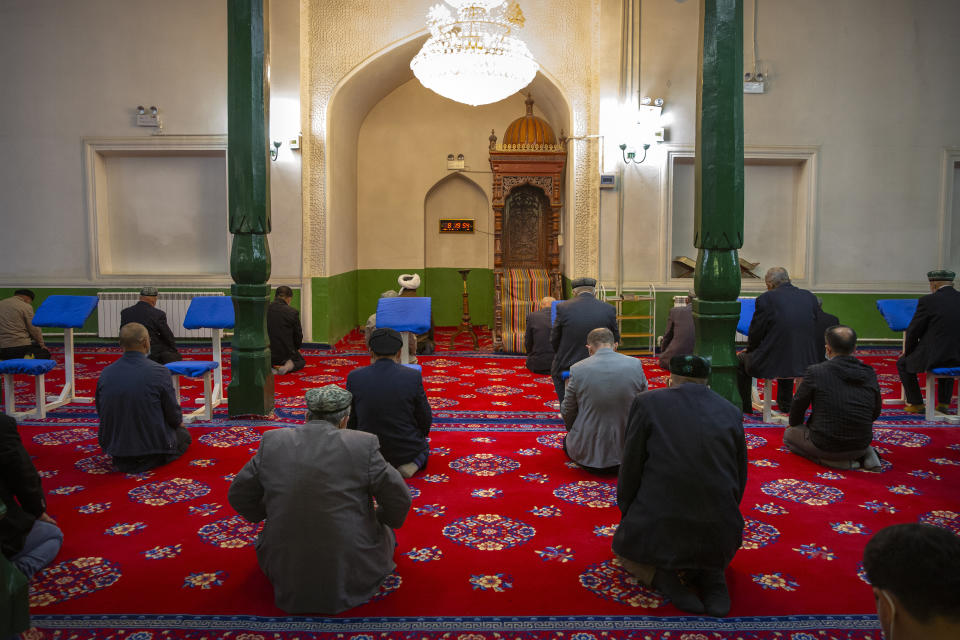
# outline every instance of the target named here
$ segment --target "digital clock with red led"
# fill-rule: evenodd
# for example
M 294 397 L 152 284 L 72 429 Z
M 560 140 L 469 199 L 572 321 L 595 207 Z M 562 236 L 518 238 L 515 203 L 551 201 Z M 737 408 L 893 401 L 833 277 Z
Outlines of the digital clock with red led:
M 474 219 L 440 219 L 439 226 L 439 233 L 473 233 L 475 229 L 474 225 L 475 221 Z

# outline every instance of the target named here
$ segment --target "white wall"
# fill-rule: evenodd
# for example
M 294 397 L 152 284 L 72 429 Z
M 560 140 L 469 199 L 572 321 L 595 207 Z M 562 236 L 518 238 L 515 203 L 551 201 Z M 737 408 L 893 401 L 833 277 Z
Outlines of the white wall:
M 5 61 L 4 98 L 0 103 L 0 141 L 10 152 L 0 155 L 0 201 L 4 230 L 0 245 L 0 284 L 63 285 L 116 284 L 107 277 L 96 279 L 90 240 L 92 231 L 85 200 L 82 138 L 87 137 L 149 137 L 154 130 L 135 126 L 134 107 L 158 105 L 165 135 L 223 135 L 227 128 L 227 101 L 226 3 L 219 0 L 167 0 L 149 5 L 118 0 L 36 0 L 0 4 L 0 59 Z M 300 275 L 300 218 L 299 159 L 274 163 L 272 249 L 275 275 Z M 274 2 L 272 39 L 276 44 L 273 63 L 274 92 L 298 97 L 298 8 L 294 2 Z M 177 278 L 176 284 L 189 284 L 190 278 Z M 124 239 L 132 245 L 143 240 L 135 237 Z
M 803 281 L 822 290 L 890 290 L 923 288 L 925 271 L 936 267 L 940 244 L 943 149 L 960 145 L 960 82 L 956 81 L 960 50 L 956 45 L 960 3 L 950 0 L 929 1 L 817 0 L 765 0 L 759 3 L 758 49 L 762 67 L 768 78 L 766 95 L 744 95 L 745 141 L 746 146 L 815 146 L 818 165 L 813 219 L 811 271 Z M 643 2 L 641 94 L 664 97 L 670 145 L 693 145 L 695 138 L 698 2 Z M 628 167 L 625 187 L 626 275 L 627 283 L 666 282 L 670 258 L 670 241 L 663 232 L 672 213 L 666 210 L 665 153 L 655 151 L 641 167 Z M 752 66 L 752 0 L 745 0 L 745 67 Z M 615 221 L 616 199 L 606 196 L 602 202 L 605 229 Z M 604 265 L 611 263 L 616 238 L 603 234 Z M 960 255 L 954 254 L 942 267 L 960 268 Z M 772 249 L 789 255 L 793 248 L 779 242 Z M 614 273 L 605 267 L 605 278 Z

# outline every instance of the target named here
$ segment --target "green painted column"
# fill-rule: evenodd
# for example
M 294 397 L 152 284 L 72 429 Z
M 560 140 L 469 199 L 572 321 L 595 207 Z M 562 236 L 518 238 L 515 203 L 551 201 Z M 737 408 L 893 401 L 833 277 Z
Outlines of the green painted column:
M 267 235 L 271 228 L 267 127 L 269 98 L 267 0 L 228 0 L 228 154 L 229 228 L 233 236 L 230 265 L 233 280 L 232 291 L 236 318 L 231 357 L 231 381 L 228 388 L 229 415 L 266 415 L 273 411 L 274 387 L 266 325 L 266 309 L 269 302 L 271 261 Z
M 735 335 L 740 306 L 737 300 L 741 285 L 738 252 L 743 242 L 743 42 L 743 0 L 701 0 L 696 143 L 694 244 L 698 249 L 695 277 L 696 298 L 693 308 L 696 336 L 695 353 L 712 358 L 711 388 L 740 407 L 736 383 Z

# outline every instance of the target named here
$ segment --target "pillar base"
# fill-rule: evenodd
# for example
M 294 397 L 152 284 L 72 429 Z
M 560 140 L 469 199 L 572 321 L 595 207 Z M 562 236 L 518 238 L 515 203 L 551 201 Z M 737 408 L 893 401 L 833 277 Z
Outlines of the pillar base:
M 693 311 L 696 339 L 694 352 L 699 356 L 711 358 L 711 376 L 709 382 L 711 389 L 738 407 L 742 406 L 737 386 L 737 363 L 735 341 L 736 328 L 740 315 L 740 301 L 710 301 L 695 299 L 693 303 Z
M 231 381 L 228 387 L 228 412 L 230 416 L 247 415 L 269 415 L 274 410 L 274 382 L 266 329 L 266 311 L 270 289 L 269 285 L 234 284 L 232 290 L 236 315 L 235 332 L 231 347 Z

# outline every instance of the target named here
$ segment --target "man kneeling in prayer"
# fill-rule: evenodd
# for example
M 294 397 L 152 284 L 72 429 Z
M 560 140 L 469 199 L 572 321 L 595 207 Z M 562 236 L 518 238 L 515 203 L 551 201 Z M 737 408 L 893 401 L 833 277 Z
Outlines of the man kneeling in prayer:
M 352 394 L 334 384 L 306 392 L 307 423 L 300 427 L 266 431 L 256 454 L 235 477 L 228 492 L 229 504 L 250 522 L 266 521 L 256 546 L 260 566 L 273 585 L 276 605 L 288 613 L 336 614 L 370 600 L 396 566 L 393 558 L 396 542 L 393 530 L 402 526 L 411 504 L 410 492 L 398 472 L 381 456 L 376 435 L 345 429 L 350 413 Z
M 825 466 L 842 469 L 863 468 L 874 471 L 880 469 L 880 461 L 870 444 L 873 438 L 872 425 L 881 413 L 882 401 L 875 370 L 853 355 L 856 347 L 856 334 L 852 328 L 836 324 L 825 331 L 826 361 L 808 367 L 793 399 L 789 417 L 790 426 L 784 431 L 783 442 L 790 451 Z M 806 424 L 803 423 L 806 409 L 812 404 L 812 410 Z
M 403 344 L 401 335 L 391 328 L 377 328 L 371 334 L 369 346 L 376 359 L 371 365 L 349 371 L 345 388 L 354 395 L 349 428 L 368 432 L 378 436 L 384 458 L 398 470 L 404 478 L 409 478 L 426 466 L 429 453 L 427 439 L 432 421 L 432 412 L 426 396 L 420 372 L 400 364 L 400 354 Z
M 726 616 L 731 606 L 724 571 L 741 545 L 744 522 L 739 506 L 747 480 L 747 453 L 740 409 L 707 387 L 710 370 L 709 360 L 688 354 L 671 359 L 669 387 L 641 393 L 634 399 L 628 420 L 624 452 L 618 479 L 617 498 L 622 517 L 611 544 L 622 565 L 640 581 L 667 596 L 677 608 L 691 613 Z

